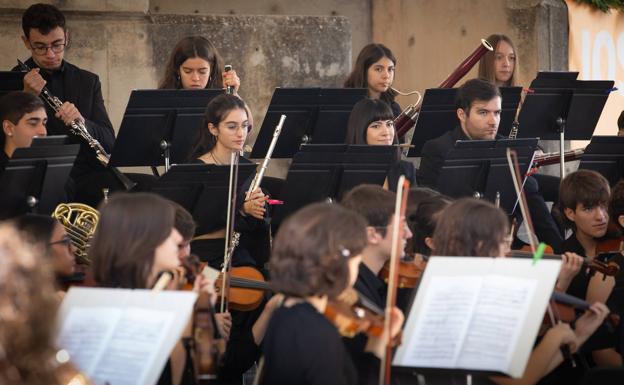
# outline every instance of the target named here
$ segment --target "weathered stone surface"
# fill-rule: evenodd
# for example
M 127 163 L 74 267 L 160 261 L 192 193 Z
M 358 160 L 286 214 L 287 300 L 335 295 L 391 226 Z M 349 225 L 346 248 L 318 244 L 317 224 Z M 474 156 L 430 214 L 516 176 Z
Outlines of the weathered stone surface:
M 139 12 L 143 13 L 148 12 L 150 0 L 144 0 L 62 0 L 42 1 L 24 0 L 0 0 L 0 8 L 8 8 L 25 9 L 37 2 L 51 3 L 63 11 L 118 12 Z

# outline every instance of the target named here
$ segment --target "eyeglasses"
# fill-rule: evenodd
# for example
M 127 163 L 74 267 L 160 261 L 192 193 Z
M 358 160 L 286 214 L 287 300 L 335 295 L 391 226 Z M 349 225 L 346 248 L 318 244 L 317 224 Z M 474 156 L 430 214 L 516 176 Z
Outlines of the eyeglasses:
M 56 54 L 63 52 L 67 44 L 66 42 L 61 42 L 63 43 L 55 43 L 51 45 L 47 45 L 41 44 L 36 43 L 35 45 L 29 43 L 30 46 L 33 51 L 34 52 L 39 55 L 43 55 L 47 54 L 48 49 L 52 50 L 53 53 L 58 53 Z
M 65 245 L 71 252 L 72 243 L 70 238 L 66 236 L 61 239 L 57 241 L 50 242 L 49 244 L 50 246 L 57 245 Z

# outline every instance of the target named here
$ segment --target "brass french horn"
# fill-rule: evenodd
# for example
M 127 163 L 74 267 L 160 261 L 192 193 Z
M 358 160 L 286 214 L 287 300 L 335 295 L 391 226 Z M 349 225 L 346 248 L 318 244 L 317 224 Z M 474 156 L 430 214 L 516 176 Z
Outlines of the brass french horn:
M 99 218 L 99 212 L 90 206 L 78 203 L 60 203 L 51 216 L 58 220 L 65 229 L 72 243 L 76 249 L 76 262 L 80 264 L 89 264 L 88 251 L 90 242 L 95 232 Z

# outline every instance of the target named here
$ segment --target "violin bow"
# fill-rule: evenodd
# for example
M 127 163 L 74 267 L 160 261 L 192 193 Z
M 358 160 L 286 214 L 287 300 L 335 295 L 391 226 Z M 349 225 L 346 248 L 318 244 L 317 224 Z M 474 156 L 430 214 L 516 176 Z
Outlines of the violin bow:
M 521 179 L 521 175 L 516 151 L 509 148 L 507 148 L 506 154 L 515 190 L 518 196 L 523 219 L 529 231 L 529 237 L 532 253 L 535 254 L 537 249 L 537 237 L 535 233 L 533 223 L 531 219 L 525 195 L 520 183 Z M 549 302 L 547 309 L 549 317 L 553 326 L 560 322 L 560 317 L 555 307 Z M 573 367 L 576 365 L 568 345 L 561 345 L 561 352 L 564 358 L 565 359 L 570 361 Z
M 384 337 L 385 351 L 381 360 L 381 367 L 379 379 L 379 385 L 389 385 L 391 373 L 392 343 L 390 333 L 391 311 L 396 306 L 396 300 L 398 284 L 398 267 L 399 259 L 402 253 L 400 245 L 404 235 L 405 227 L 404 223 L 407 204 L 408 193 L 410 185 L 402 174 L 398 180 L 393 221 L 392 244 L 390 263 L 390 269 L 388 281 L 388 289 L 386 303 L 383 339 Z
M 225 297 L 227 292 L 229 292 L 229 273 L 231 266 L 233 254 L 235 248 L 238 241 L 238 235 L 234 233 L 234 228 L 236 205 L 237 191 L 238 169 L 239 161 L 238 152 L 234 151 L 231 155 L 230 164 L 227 217 L 226 222 L 226 230 L 224 250 L 224 260 L 222 268 L 222 285 L 220 311 L 224 312 L 228 310 L 228 305 Z

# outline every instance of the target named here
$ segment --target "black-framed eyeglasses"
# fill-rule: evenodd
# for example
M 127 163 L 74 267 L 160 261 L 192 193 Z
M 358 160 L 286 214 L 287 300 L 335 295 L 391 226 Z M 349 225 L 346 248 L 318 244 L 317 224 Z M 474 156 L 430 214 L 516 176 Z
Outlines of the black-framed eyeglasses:
M 34 52 L 39 55 L 43 55 L 47 54 L 48 49 L 52 50 L 53 53 L 58 53 L 56 54 L 63 52 L 68 43 L 64 42 L 59 42 L 49 45 L 47 45 L 35 43 L 36 44 L 29 43 L 30 46 L 33 51 Z
M 66 236 L 67 237 L 64 237 L 59 240 L 51 242 L 48 244 L 51 246 L 59 244 L 60 245 L 65 245 L 70 251 L 71 249 L 72 243 L 70 238 Z

